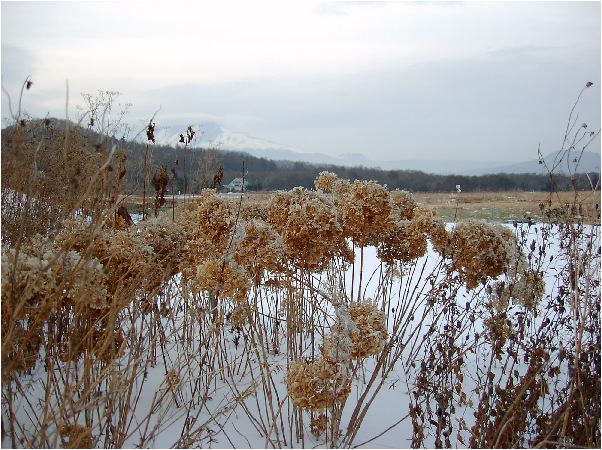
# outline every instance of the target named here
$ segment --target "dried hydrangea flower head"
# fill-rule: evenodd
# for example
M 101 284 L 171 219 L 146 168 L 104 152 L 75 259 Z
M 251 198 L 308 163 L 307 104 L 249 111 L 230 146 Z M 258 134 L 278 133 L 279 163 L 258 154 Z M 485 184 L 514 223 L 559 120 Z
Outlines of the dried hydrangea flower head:
M 2 319 L 18 320 L 27 318 L 29 308 L 38 308 L 56 287 L 56 280 L 49 261 L 44 258 L 42 252 L 36 255 L 34 249 L 22 249 L 18 256 L 18 260 L 15 261 L 16 252 L 14 248 L 3 245 L 1 258 L 2 264 L 1 276 L 2 280 L 1 286 L 2 292 Z M 14 283 L 9 277 L 14 272 Z
M 48 310 L 67 305 L 73 306 L 84 297 L 88 306 L 92 308 L 104 308 L 108 306 L 107 281 L 103 266 L 96 257 L 83 258 L 80 254 L 74 251 L 64 251 L 51 243 L 35 237 L 22 248 L 15 266 L 15 249 L 6 246 L 2 246 L 2 314 L 13 318 L 13 313 L 18 312 L 14 319 L 24 318 L 23 314 L 27 314 L 29 308 L 33 308 L 36 313 L 44 313 Z M 15 276 L 14 280 L 7 278 L 14 270 Z M 21 304 L 18 311 L 14 311 L 16 304 Z
M 349 191 L 343 194 L 337 192 L 337 206 L 340 212 L 340 220 L 345 236 L 351 238 L 356 246 L 363 247 L 370 245 L 378 245 L 381 235 L 393 227 L 390 216 L 392 209 L 388 191 L 384 187 L 373 181 L 356 181 L 349 185 Z
M 91 429 L 80 425 L 65 425 L 59 428 L 59 433 L 61 437 L 62 444 L 64 448 L 95 448 L 96 441 L 93 437 Z
M 195 198 L 193 201 L 176 203 L 176 221 L 181 230 L 184 235 L 184 240 L 189 241 L 197 237 L 200 232 L 198 224 L 199 220 L 199 215 L 200 201 Z M 204 189 L 201 193 L 201 200 L 206 194 Z
M 441 219 L 437 217 L 434 211 L 425 207 L 417 206 L 413 211 L 412 221 L 418 229 L 427 235 L 431 241 L 435 250 L 442 255 L 448 255 L 451 251 L 451 243 L 449 234 L 446 229 L 445 225 Z
M 180 259 L 179 267 L 185 280 L 190 280 L 196 278 L 198 266 L 210 258 L 222 258 L 224 250 L 227 248 L 236 220 L 230 204 L 226 201 L 216 196 L 214 191 L 205 189 L 195 202 L 187 202 L 178 207 L 178 225 L 183 232 L 184 246 Z
M 380 353 L 384 346 L 388 335 L 385 322 L 385 315 L 378 307 L 376 303 L 369 300 L 351 304 L 349 310 L 350 315 L 358 330 L 351 334 L 353 345 L 351 355 L 353 359 L 360 359 Z
M 214 258 L 210 258 L 201 263 L 197 267 L 197 271 L 195 279 L 193 281 L 193 290 L 211 292 L 215 294 L 219 293 L 219 298 L 233 298 L 240 301 L 245 300 L 248 292 L 249 286 L 248 276 L 241 268 L 222 259 Z
M 245 199 L 245 201 L 242 205 L 241 210 L 241 218 L 246 221 L 250 221 L 254 219 L 260 219 L 267 222 L 267 202 L 260 200 Z
M 235 306 L 229 315 L 228 318 L 229 321 L 233 326 L 241 328 L 248 323 L 251 312 L 250 306 L 245 302 L 237 302 Z
M 475 288 L 483 277 L 496 277 L 502 274 L 506 268 L 507 254 L 509 248 L 508 233 L 497 227 L 478 221 L 470 220 L 458 224 L 450 234 L 450 239 L 452 250 L 450 255 L 454 269 L 461 274 L 466 282 L 467 287 Z
M 204 190 L 202 193 L 198 203 L 198 227 L 202 235 L 212 243 L 216 249 L 225 249 L 236 221 L 236 216 L 229 202 L 216 196 L 212 190 Z
M 409 220 L 413 217 L 415 208 L 418 206 L 413 196 L 410 192 L 403 190 L 394 190 L 389 193 L 392 205 L 396 208 L 396 212 L 399 216 L 399 218 Z
M 295 188 L 289 192 L 276 194 L 272 199 L 268 207 L 268 221 L 272 226 L 282 237 L 285 247 L 285 255 L 294 267 L 314 271 L 323 271 L 332 259 L 339 256 L 349 257 L 349 250 L 338 220 L 338 216 L 332 200 L 322 194 L 310 192 L 302 188 Z
M 134 227 L 124 230 L 120 230 L 109 228 L 89 230 L 81 229 L 86 226 L 71 224 L 74 228 L 64 228 L 56 238 L 56 244 L 66 250 L 73 250 L 84 252 L 86 256 L 97 258 L 102 265 L 106 279 L 107 290 L 110 296 L 115 296 L 119 292 L 120 301 L 127 301 L 126 297 L 133 298 L 137 290 L 145 288 L 150 282 L 149 275 L 153 273 L 152 267 L 155 263 L 155 254 L 152 247 L 139 238 L 137 231 Z
M 349 365 L 351 361 L 354 348 L 353 334 L 357 334 L 359 330 L 356 324 L 353 320 L 349 312 L 348 308 L 339 303 L 335 300 L 334 304 L 337 319 L 331 328 L 331 333 L 324 339 L 324 343 L 322 347 L 322 353 L 324 358 L 332 363 L 337 365 L 339 372 L 350 375 Z
M 260 219 L 256 218 L 245 222 L 243 226 L 244 230 L 244 234 L 234 249 L 234 254 L 233 258 L 236 263 L 245 269 L 252 279 L 255 285 L 259 285 L 266 270 L 271 274 L 284 271 L 284 261 L 285 247 L 281 236 L 267 223 Z
M 339 179 L 335 173 L 324 171 L 320 172 L 318 176 L 314 182 L 316 189 L 320 190 L 327 193 L 332 193 L 335 186 L 335 182 Z
M 320 436 L 327 430 L 328 424 L 328 419 L 327 415 L 322 413 L 312 418 L 310 422 L 310 430 L 312 434 L 316 437 Z
M 484 325 L 486 330 L 486 334 L 489 340 L 494 346 L 495 352 L 498 356 L 498 360 L 500 357 L 500 350 L 501 350 L 512 333 L 512 329 L 505 312 L 502 312 L 491 316 L 484 321 Z
M 412 194 L 406 191 L 395 190 L 390 193 L 391 206 L 390 227 L 382 232 L 377 247 L 377 256 L 384 262 L 391 264 L 397 261 L 408 262 L 418 258 L 425 254 L 427 249 L 426 236 L 426 232 L 422 216 L 418 215 L 414 216 L 414 211 L 417 207 Z
M 138 237 L 143 244 L 152 248 L 153 252 L 154 263 L 150 266 L 146 276 L 148 280 L 147 289 L 151 290 L 165 282 L 178 272 L 185 243 L 185 236 L 180 226 L 164 215 L 162 215 L 157 218 L 147 220 L 137 226 L 136 231 Z
M 503 229 L 508 237 L 508 244 L 506 252 L 506 279 L 493 284 L 490 296 L 493 307 L 499 312 L 505 310 L 508 306 L 511 300 L 516 304 L 523 306 L 527 309 L 534 310 L 543 296 L 545 291 L 545 286 L 542 273 L 536 271 L 530 268 L 528 263 L 524 254 L 520 249 L 518 241 L 512 233 L 507 229 Z
M 384 347 L 388 334 L 386 328 L 384 313 L 378 308 L 377 304 L 368 299 L 362 302 L 352 303 L 343 315 L 337 314 L 337 322 L 333 325 L 331 334 L 325 339 L 322 351 L 325 358 L 334 363 L 341 363 L 341 358 L 360 359 L 379 354 Z M 349 334 L 351 347 L 347 349 L 345 337 Z
M 412 261 L 425 255 L 427 248 L 426 235 L 422 230 L 421 226 L 414 220 L 402 220 L 398 219 L 393 221 L 393 227 L 382 234 L 377 250 L 378 257 L 384 262 L 391 264 L 397 261 L 406 262 Z
M 340 403 L 346 399 L 350 392 L 351 381 L 347 375 L 339 373 L 336 369 L 336 365 L 324 359 L 320 358 L 312 362 L 301 360 L 297 360 L 291 364 L 287 375 L 286 382 L 289 396 L 295 406 L 313 411 L 320 410 L 333 406 L 335 402 Z

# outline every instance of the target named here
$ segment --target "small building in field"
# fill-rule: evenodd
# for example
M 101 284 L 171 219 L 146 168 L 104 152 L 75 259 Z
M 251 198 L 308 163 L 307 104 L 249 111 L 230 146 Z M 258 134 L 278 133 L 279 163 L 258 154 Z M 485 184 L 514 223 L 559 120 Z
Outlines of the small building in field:
M 243 179 L 241 178 L 234 178 L 230 183 L 224 186 L 228 191 L 235 192 L 241 192 L 243 189 Z M 244 188 L 245 192 L 247 189 L 248 183 L 245 179 L 244 182 Z

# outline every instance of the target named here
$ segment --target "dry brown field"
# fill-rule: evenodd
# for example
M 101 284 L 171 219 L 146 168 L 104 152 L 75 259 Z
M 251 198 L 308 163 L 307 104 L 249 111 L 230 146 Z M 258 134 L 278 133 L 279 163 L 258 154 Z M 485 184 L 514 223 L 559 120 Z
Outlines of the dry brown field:
M 505 192 L 446 193 L 419 193 L 414 195 L 418 203 L 434 208 L 440 216 L 449 219 L 475 218 L 500 221 L 513 220 L 524 220 L 530 217 L 534 220 L 540 220 L 545 218 L 545 209 L 559 209 L 573 204 L 578 205 L 576 213 L 580 215 L 589 222 L 600 222 L 600 191 L 576 192 L 559 192 L 551 195 L 547 192 L 529 192 L 511 191 Z
M 429 207 L 435 210 L 439 216 L 449 221 L 462 220 L 470 218 L 491 221 L 523 221 L 531 218 L 534 222 L 546 219 L 545 210 L 564 208 L 568 205 L 579 205 L 574 213 L 583 217 L 587 223 L 600 223 L 600 205 L 601 199 L 599 191 L 567 192 L 559 192 L 552 195 L 547 192 L 536 192 L 509 191 L 505 192 L 436 193 L 414 193 L 414 197 L 420 205 Z M 248 204 L 267 202 L 273 196 L 273 192 L 250 192 L 244 194 L 244 202 Z M 128 196 L 126 202 L 132 211 L 136 211 L 142 204 L 142 196 Z M 235 200 L 240 198 L 238 194 L 232 193 L 223 195 Z M 176 201 L 181 201 L 184 196 L 176 196 Z M 152 197 L 146 201 L 152 205 Z M 167 203 L 171 205 L 171 196 Z M 194 197 L 188 196 L 188 200 Z
M 561 208 L 571 204 L 581 205 L 581 214 L 587 222 L 600 223 L 600 192 L 561 192 L 551 195 L 546 192 L 532 192 L 510 191 L 508 192 L 437 193 L 415 193 L 414 197 L 420 205 L 433 208 L 439 216 L 447 220 L 460 220 L 469 218 L 489 220 L 493 221 L 528 220 L 529 216 L 534 221 L 545 219 L 545 209 Z M 245 202 L 259 202 L 266 201 L 271 197 L 272 193 L 250 193 L 245 195 Z

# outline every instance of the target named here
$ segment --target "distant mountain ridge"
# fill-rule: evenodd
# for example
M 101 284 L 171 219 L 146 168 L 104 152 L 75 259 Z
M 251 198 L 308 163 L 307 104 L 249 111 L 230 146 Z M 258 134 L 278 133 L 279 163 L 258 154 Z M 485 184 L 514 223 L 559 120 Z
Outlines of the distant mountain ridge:
M 565 174 L 570 173 L 600 172 L 601 166 L 601 155 L 593 152 L 587 151 L 582 152 L 573 150 L 563 154 L 559 151 L 553 152 L 543 157 L 546 164 L 540 163 L 539 159 L 532 159 L 524 162 L 497 166 L 487 169 L 497 171 L 487 173 L 525 173 L 546 174 L 548 169 L 553 170 L 554 173 L 561 173 Z M 485 173 L 477 171 L 466 173 L 472 175 L 481 175 Z M 555 160 L 558 164 L 554 167 Z
M 158 142 L 151 146 L 152 151 L 148 152 L 147 145 L 139 140 L 133 141 L 126 138 L 101 136 L 92 130 L 70 123 L 68 132 L 80 135 L 84 140 L 69 140 L 69 142 L 78 142 L 82 149 L 92 152 L 105 151 L 114 147 L 125 155 L 125 176 L 123 180 L 124 193 L 141 193 L 143 168 L 147 165 L 145 155 L 149 154 L 150 175 L 162 166 L 176 171 L 175 192 L 184 190 L 183 161 L 187 159 L 188 186 L 189 192 L 196 193 L 209 185 L 218 167 L 223 166 L 223 179 L 225 183 L 241 176 L 241 171 L 244 166 L 249 190 L 272 191 L 300 186 L 310 189 L 315 188 L 314 182 L 319 173 L 324 170 L 335 172 L 341 179 L 358 180 L 374 180 L 392 189 L 404 189 L 413 192 L 454 192 L 457 185 L 461 185 L 464 192 L 526 190 L 530 191 L 569 190 L 573 188 L 591 190 L 591 184 L 599 186 L 600 173 L 579 174 L 575 180 L 560 173 L 553 182 L 547 174 L 524 173 L 520 174 L 505 173 L 480 176 L 458 175 L 440 175 L 432 173 L 432 166 L 427 166 L 428 173 L 418 170 L 385 168 L 353 167 L 339 165 L 283 161 L 276 162 L 270 159 L 256 157 L 245 152 L 211 148 L 193 148 L 185 153 L 183 145 L 162 145 Z M 2 129 L 2 142 L 1 149 L 3 157 L 15 148 L 12 144 L 12 136 L 15 129 L 24 127 L 23 139 L 32 139 L 55 152 L 65 144 L 64 131 L 67 127 L 65 120 L 51 119 L 36 119 Z M 152 186 L 147 185 L 147 193 L 152 193 Z M 345 155 L 352 159 L 358 155 Z
M 310 153 L 302 152 L 290 146 L 251 136 L 243 132 L 229 130 L 214 122 L 207 122 L 192 128 L 200 130 L 190 148 L 214 148 L 226 151 L 237 151 L 247 153 L 253 156 L 276 161 L 281 167 L 290 167 L 296 162 L 301 162 L 319 165 L 333 165 L 347 167 L 363 167 L 387 170 L 411 170 L 440 175 L 470 175 L 475 176 L 498 173 L 527 173 L 546 174 L 545 166 L 535 158 L 520 162 L 464 160 L 450 160 L 400 159 L 381 161 L 375 161 L 359 153 L 345 153 L 335 156 L 314 152 Z M 158 144 L 175 146 L 179 139 L 179 135 L 184 132 L 187 126 L 159 128 L 154 131 Z M 579 173 L 600 171 L 600 153 L 585 151 L 578 166 Z M 552 152 L 544 157 L 550 168 L 558 152 Z M 564 163 L 555 169 L 556 173 L 567 173 L 566 158 Z M 572 171 L 575 167 L 575 163 L 569 163 Z M 572 151 L 571 159 L 576 156 L 576 152 Z

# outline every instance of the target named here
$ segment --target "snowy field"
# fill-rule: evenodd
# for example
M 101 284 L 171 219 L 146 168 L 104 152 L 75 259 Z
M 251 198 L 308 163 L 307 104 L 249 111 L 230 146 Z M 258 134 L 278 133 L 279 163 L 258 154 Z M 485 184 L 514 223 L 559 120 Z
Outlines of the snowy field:
M 128 417 L 127 433 L 120 445 L 127 447 L 183 447 L 248 448 L 294 447 L 321 448 L 332 444 L 327 431 L 316 436 L 311 433 L 311 421 L 319 414 L 295 408 L 287 394 L 286 376 L 292 359 L 318 357 L 321 343 L 335 321 L 335 310 L 325 298 L 332 295 L 334 283 L 330 274 L 313 275 L 311 297 L 319 303 L 323 316 L 322 332 L 315 336 L 316 346 L 305 346 L 302 354 L 290 355 L 285 338 L 278 340 L 274 333 L 286 334 L 284 320 L 259 332 L 248 323 L 235 327 L 228 322 L 218 330 L 207 318 L 207 311 L 190 309 L 194 303 L 181 302 L 183 297 L 204 300 L 187 291 L 176 274 L 160 296 L 159 303 L 170 310 L 158 323 L 145 323 L 149 317 L 131 318 L 138 329 L 150 328 L 165 336 L 151 361 L 133 361 L 127 349 L 115 363 L 115 368 L 136 366 L 136 382 L 130 383 L 125 377 L 133 375 L 129 370 L 111 378 L 112 385 L 102 384 L 93 388 L 95 395 L 101 398 L 120 384 L 133 387 L 130 396 L 134 410 Z M 386 313 L 389 336 L 395 336 L 388 355 L 353 361 L 351 391 L 344 404 L 340 420 L 341 437 L 338 446 L 373 448 L 409 448 L 417 430 L 411 416 L 412 405 L 429 412 L 440 399 L 416 392 L 421 369 L 430 373 L 452 371 L 452 365 L 439 367 L 438 360 L 429 359 L 432 349 L 448 335 L 448 325 L 455 320 L 459 325 L 453 334 L 453 347 L 462 357 L 462 366 L 447 378 L 455 397 L 446 404 L 445 430 L 432 419 L 424 419 L 424 447 L 435 447 L 437 436 L 453 447 L 468 447 L 469 429 L 475 424 L 476 408 L 490 375 L 501 385 L 511 371 L 518 380 L 527 372 L 530 365 L 518 357 L 508 366 L 509 358 L 492 358 L 490 335 L 484 325 L 488 293 L 485 285 L 470 290 L 452 283 L 442 266 L 442 258 L 429 246 L 426 255 L 411 264 L 393 269 L 381 263 L 374 248 L 356 249 L 355 266 L 346 268 L 343 279 L 335 280 L 349 298 L 371 299 Z M 544 274 L 545 294 L 533 311 L 528 312 L 520 305 L 510 302 L 505 313 L 509 317 L 523 316 L 530 322 L 524 329 L 535 337 L 551 318 L 552 303 L 557 296 L 567 267 L 566 251 L 555 226 L 508 224 L 508 229 L 517 233 L 531 264 Z M 13 406 L 19 424 L 36 423 L 30 416 L 40 409 L 58 407 L 43 402 L 49 374 L 44 364 L 37 364 L 31 373 L 20 377 L 21 403 Z M 281 316 L 277 301 L 284 301 L 282 290 L 264 288 L 251 294 L 257 306 L 257 323 Z M 600 227 L 585 227 L 581 246 L 600 247 Z M 82 375 L 83 366 L 74 364 L 59 373 L 76 379 Z M 595 281 L 600 279 L 599 263 L 584 267 Z M 103 441 L 102 428 L 92 430 L 99 448 L 111 444 Z M 11 447 L 8 433 L 4 429 L 2 447 Z M 445 297 L 446 308 L 437 307 L 438 296 Z M 565 378 L 562 369 L 555 382 L 561 385 Z M 558 333 L 558 345 L 562 347 L 565 336 Z M 349 433 L 350 423 L 357 424 L 357 431 Z M 82 424 L 84 420 L 86 406 L 82 403 Z M 518 353 L 525 346 L 517 342 Z M 274 343 L 257 341 L 273 339 Z

